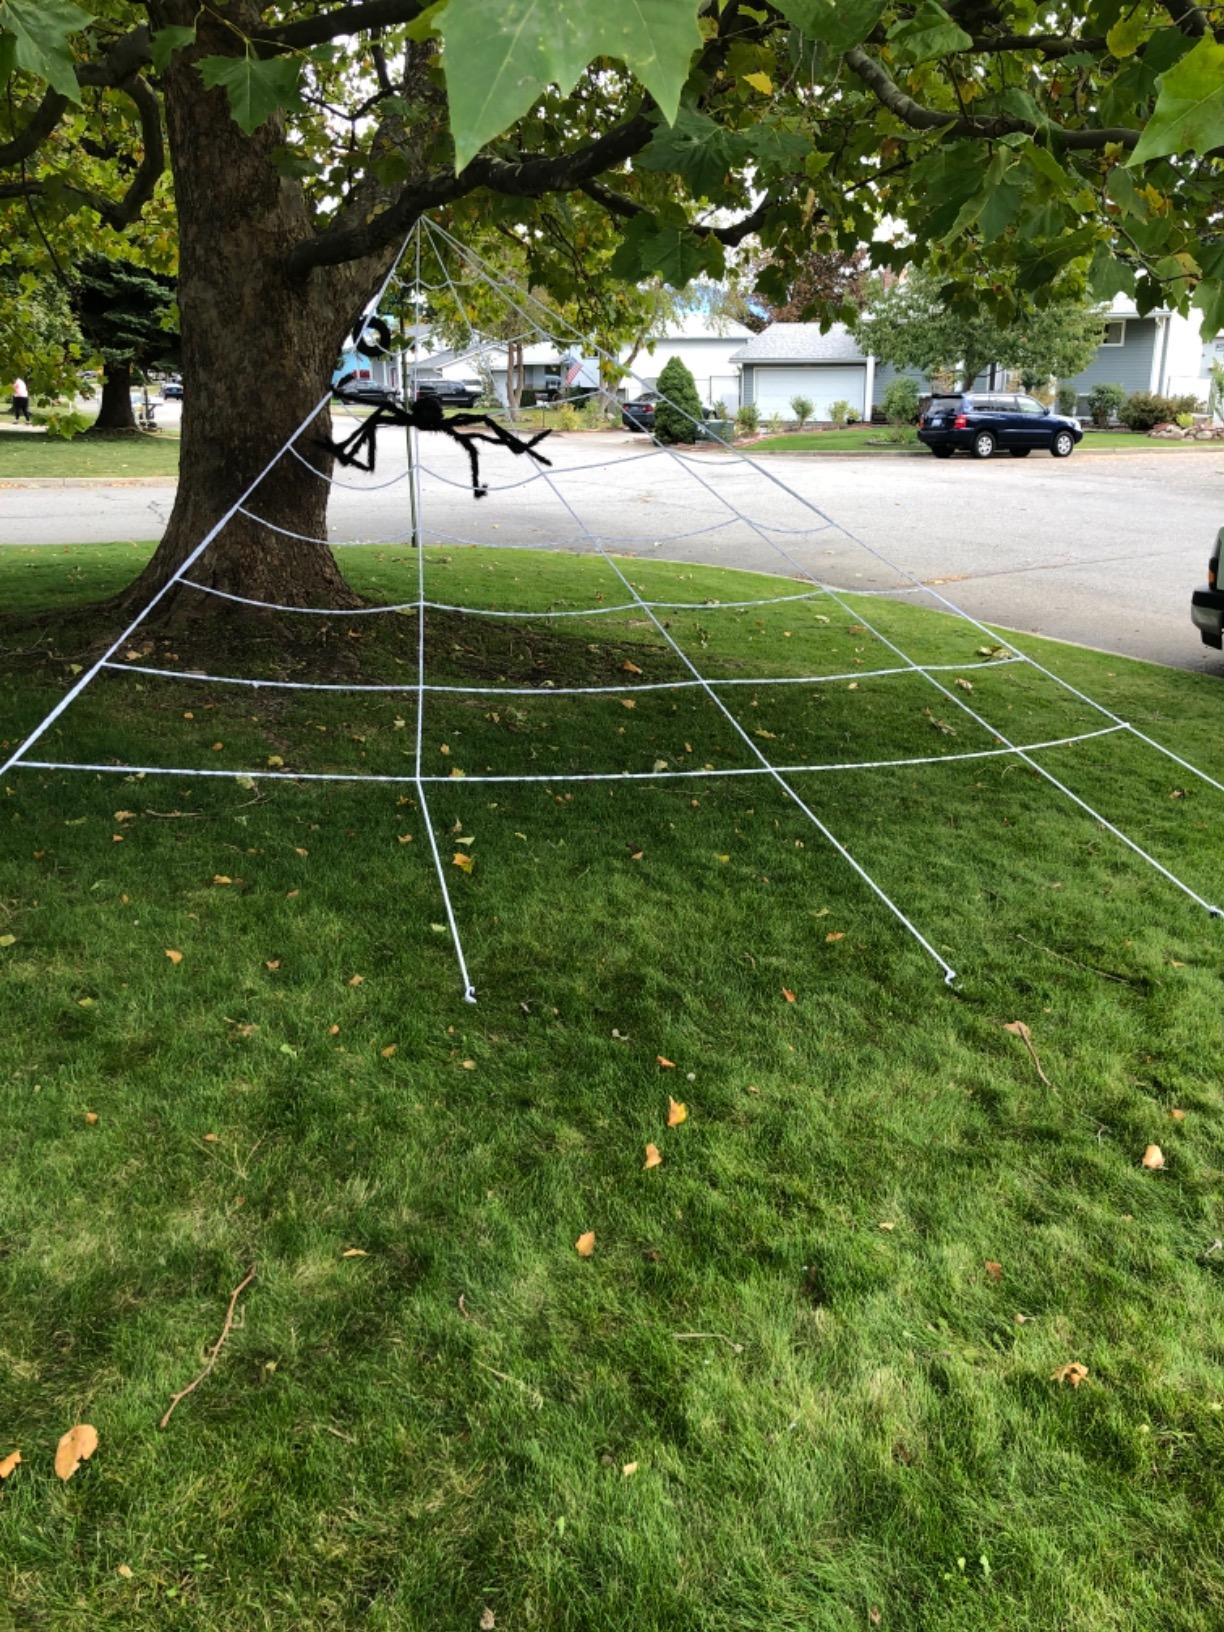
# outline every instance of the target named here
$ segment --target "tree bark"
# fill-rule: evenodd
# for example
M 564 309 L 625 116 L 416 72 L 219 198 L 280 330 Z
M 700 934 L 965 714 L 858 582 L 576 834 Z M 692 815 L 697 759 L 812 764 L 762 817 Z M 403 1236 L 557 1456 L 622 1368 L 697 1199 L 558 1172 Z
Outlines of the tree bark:
M 90 431 L 137 434 L 138 428 L 131 400 L 132 370 L 130 362 L 108 362 L 104 364 L 102 396 L 98 416 Z
M 193 57 L 228 47 L 222 24 L 203 11 L 196 50 L 175 59 L 165 77 L 165 104 L 179 225 L 181 341 L 184 389 L 179 486 L 167 530 L 148 567 L 123 598 L 133 610 L 164 584 L 295 432 L 327 390 L 344 337 L 394 252 L 297 276 L 289 273 L 289 253 L 312 232 L 302 185 L 276 171 L 271 155 L 284 141 L 283 122 L 274 118 L 245 138 L 232 121 L 223 90 L 202 94 Z M 360 604 L 325 543 L 326 535 L 331 457 L 319 444 L 331 435 L 330 407 L 325 404 L 294 445 L 319 475 L 287 452 L 260 482 L 245 506 L 257 516 L 302 538 L 290 538 L 240 514 L 229 521 L 187 576 L 230 594 L 289 605 L 346 607 Z M 232 602 L 176 586 L 165 598 L 158 616 L 199 618 L 235 610 Z
M 523 350 L 521 342 L 512 340 L 507 343 L 507 382 L 506 386 L 508 417 L 512 423 L 518 420 L 520 414 L 524 375 Z

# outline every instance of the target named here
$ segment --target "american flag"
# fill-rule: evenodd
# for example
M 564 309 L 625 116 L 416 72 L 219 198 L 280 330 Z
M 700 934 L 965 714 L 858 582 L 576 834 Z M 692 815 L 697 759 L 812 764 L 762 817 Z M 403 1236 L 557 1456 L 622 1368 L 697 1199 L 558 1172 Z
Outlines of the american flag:
M 582 370 L 582 360 L 571 357 L 561 358 L 565 371 L 563 378 L 564 386 L 569 387 L 576 381 Z

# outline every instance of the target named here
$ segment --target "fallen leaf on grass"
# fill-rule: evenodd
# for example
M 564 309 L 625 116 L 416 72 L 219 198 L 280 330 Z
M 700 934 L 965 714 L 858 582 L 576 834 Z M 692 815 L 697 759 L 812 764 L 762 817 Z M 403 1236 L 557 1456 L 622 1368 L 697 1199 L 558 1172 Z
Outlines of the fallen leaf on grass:
M 411 833 L 405 833 L 397 836 L 397 842 L 402 845 L 412 842 L 413 836 Z
M 617 700 L 624 709 L 636 709 L 636 700 L 631 698 L 621 698 Z
M 629 1477 L 633 1475 L 638 1471 L 639 1463 L 635 1461 L 623 1464 L 621 1469 L 622 1477 Z
M 794 992 L 784 987 L 782 987 L 782 994 L 787 1003 L 796 1003 L 796 996 Z
M 337 1036 L 340 1032 L 340 1028 L 337 1024 L 333 1024 L 328 1027 L 328 1036 Z
M 826 934 L 825 940 L 827 944 L 834 944 L 845 938 L 845 932 L 831 931 Z
M 984 1260 L 984 1267 L 987 1273 L 993 1281 L 997 1283 L 1001 1281 L 1003 1272 L 1001 1263 L 993 1260 Z
M 1076 1389 L 1089 1375 L 1087 1367 L 1077 1362 L 1072 1362 L 1061 1366 L 1051 1373 L 1051 1380 L 1061 1383 L 1068 1383 Z
M 54 1461 L 54 1469 L 57 1476 L 65 1482 L 71 1478 L 79 1468 L 81 1462 L 90 1458 L 98 1447 L 98 1435 L 95 1428 L 88 1424 L 78 1424 L 66 1432 L 59 1440 Z
M 625 660 L 621 666 L 623 671 L 629 673 L 639 675 L 643 672 L 641 668 L 629 660 Z
M 98 1113 L 91 1111 L 84 1112 L 84 1120 L 87 1125 L 96 1125 L 99 1119 Z
M 492 1632 L 496 1625 L 495 1615 L 491 1608 L 486 1606 L 482 1612 L 479 1623 L 480 1632 Z
M 365 977 L 360 974 L 354 974 L 347 980 L 346 985 L 351 988 L 355 988 L 364 983 Z
M 230 885 L 234 882 L 231 877 L 227 875 L 215 874 L 212 879 L 213 886 L 226 886 Z
M 683 1123 L 687 1119 L 688 1113 L 686 1103 L 678 1102 L 669 1096 L 667 1120 L 667 1126 L 674 1127 Z
M 652 1169 L 662 1164 L 664 1158 L 654 1143 L 647 1143 L 645 1147 L 645 1159 L 643 1165 L 645 1169 Z
M 21 1451 L 16 1449 L 0 1461 L 0 1480 L 7 1479 L 22 1461 Z
M 113 813 L 113 819 L 117 822 L 122 823 L 135 819 L 136 812 L 128 810 L 118 810 Z
M 662 1068 L 667 1069 L 675 1069 L 675 1062 L 661 1055 L 656 1056 L 658 1065 Z
M 1003 1029 L 1011 1034 L 1019 1036 L 1024 1043 L 1040 1079 L 1047 1086 L 1053 1086 L 1043 1070 L 1037 1053 L 1032 1041 L 1031 1030 L 1022 1020 L 1005 1023 Z
M 308 848 L 295 846 L 294 849 L 294 853 L 301 858 L 306 858 L 309 854 Z
M 219 1136 L 214 1132 L 207 1132 L 202 1136 L 203 1142 L 210 1144 L 214 1144 L 219 1142 Z
M 466 1070 L 476 1070 L 476 1063 L 474 1059 L 468 1058 L 462 1061 L 461 1064 L 462 1068 Z
M 474 859 L 467 853 L 460 851 L 455 851 L 452 858 L 452 864 L 466 873 L 471 873 L 474 866 Z
M 267 970 L 274 972 L 281 968 L 281 959 L 274 959 L 272 960 L 266 960 L 264 965 Z
M 17 938 L 14 934 L 6 933 L 0 937 L 0 946 L 5 948 L 13 946 L 16 942 Z
M 116 1567 L 116 1572 L 122 1579 L 132 1579 L 134 1573 L 131 1567 L 125 1563 L 122 1563 Z
M 363 1258 L 368 1255 L 367 1250 L 351 1247 L 342 1251 L 340 1255 L 342 1259 L 350 1259 Z
M 1183 1109 L 1173 1108 L 1168 1112 L 1171 1119 L 1179 1122 L 1185 1119 L 1186 1113 Z
M 588 1258 L 594 1254 L 596 1237 L 592 1229 L 580 1235 L 575 1242 L 575 1248 L 579 1256 Z
M 1145 1168 L 1151 1170 L 1158 1170 L 1165 1167 L 1165 1157 L 1160 1147 L 1155 1143 L 1147 1145 L 1140 1163 Z
M 896 1227 L 895 1221 L 887 1220 L 879 1222 L 878 1227 L 880 1230 L 892 1233 Z
M 393 1057 L 397 1052 L 397 1044 L 392 1043 L 384 1047 L 379 1051 L 382 1058 L 387 1059 Z
M 170 962 L 176 966 L 183 961 L 183 953 L 175 949 L 165 949 L 165 955 Z

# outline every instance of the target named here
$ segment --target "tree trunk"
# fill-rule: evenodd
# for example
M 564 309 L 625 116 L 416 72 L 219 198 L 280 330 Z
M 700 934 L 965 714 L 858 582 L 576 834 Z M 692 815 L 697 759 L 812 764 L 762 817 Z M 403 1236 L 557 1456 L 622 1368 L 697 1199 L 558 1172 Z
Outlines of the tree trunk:
M 509 418 L 512 423 L 519 419 L 524 376 L 523 351 L 521 342 L 511 341 L 507 343 L 507 405 Z
M 104 367 L 102 396 L 98 416 L 90 432 L 126 433 L 136 434 L 138 429 L 131 400 L 132 372 L 131 363 L 106 361 Z
M 974 381 L 984 365 L 969 358 L 962 366 L 962 376 L 963 382 L 960 389 L 966 393 L 972 390 Z
M 149 565 L 124 598 L 133 611 L 163 585 L 308 417 L 327 390 L 345 334 L 391 256 L 292 278 L 287 270 L 287 254 L 312 231 L 301 184 L 278 173 L 270 156 L 284 142 L 283 124 L 274 118 L 245 138 L 233 123 L 223 90 L 201 94 L 194 56 L 229 48 L 226 30 L 204 10 L 196 51 L 176 58 L 165 76 L 165 103 L 179 226 L 182 371 L 184 387 L 179 484 L 168 528 Z M 325 543 L 326 532 L 331 456 L 318 444 L 331 436 L 330 408 L 326 403 L 294 445 L 319 475 L 286 451 L 247 500 L 245 509 L 301 538 L 289 538 L 243 515 L 232 518 L 186 575 L 201 584 L 258 601 L 343 608 L 359 604 Z M 187 587 L 169 592 L 157 615 L 197 618 L 233 610 L 233 604 Z

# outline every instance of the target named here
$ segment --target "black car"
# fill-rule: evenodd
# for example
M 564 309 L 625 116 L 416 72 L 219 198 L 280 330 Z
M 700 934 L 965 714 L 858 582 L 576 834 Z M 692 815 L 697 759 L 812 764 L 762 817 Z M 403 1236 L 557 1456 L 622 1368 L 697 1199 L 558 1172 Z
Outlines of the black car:
M 415 386 L 416 399 L 427 396 L 436 397 L 444 406 L 470 408 L 478 402 L 483 392 L 480 382 L 473 380 L 452 380 L 438 376 L 418 379 Z
M 169 380 L 162 383 L 162 394 L 163 400 L 178 399 L 183 399 L 183 386 L 181 380 Z
M 371 380 L 350 380 L 339 381 L 335 388 L 335 394 L 345 401 L 376 406 L 395 403 L 399 401 L 398 393 Z
M 622 408 L 622 424 L 624 428 L 633 431 L 653 432 L 656 407 L 658 400 L 658 393 L 647 392 L 632 401 L 624 404 Z
M 1203 643 L 1216 649 L 1224 648 L 1224 590 L 1220 582 L 1221 558 L 1224 553 L 1224 528 L 1220 529 L 1216 542 L 1214 552 L 1208 566 L 1206 587 L 1194 591 L 1192 597 L 1192 620 L 1199 630 Z
M 937 457 L 946 458 L 961 449 L 983 460 L 1003 450 L 1015 457 L 1026 457 L 1034 448 L 1044 449 L 1060 459 L 1069 456 L 1084 434 L 1077 420 L 1052 413 L 1033 397 L 1018 393 L 989 391 L 934 396 L 921 417 L 917 436 Z

